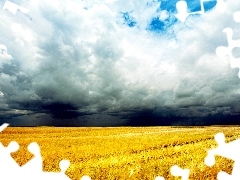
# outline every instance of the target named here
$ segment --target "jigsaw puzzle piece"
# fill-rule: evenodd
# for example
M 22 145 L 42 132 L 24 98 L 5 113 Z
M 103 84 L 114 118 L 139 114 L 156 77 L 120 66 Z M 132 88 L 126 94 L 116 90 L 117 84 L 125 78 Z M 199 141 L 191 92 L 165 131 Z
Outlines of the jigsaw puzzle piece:
M 180 176 L 181 178 L 181 180 L 188 180 L 190 172 L 190 170 L 188 169 L 183 169 L 176 165 L 175 165 L 171 167 L 170 170 L 171 174 L 174 176 Z M 165 180 L 165 178 L 161 176 L 158 176 L 154 179 L 157 180 Z
M 222 172 L 219 172 L 217 176 L 217 180 L 234 180 L 234 178 L 229 174 L 225 172 L 221 171 Z
M 225 0 L 217 0 L 216 9 L 216 10 L 220 12 L 224 12 L 226 9 L 226 5 L 224 1 Z
M 235 22 L 240 22 L 240 11 L 238 11 L 234 13 L 233 18 Z
M 20 171 L 20 167 L 14 159 L 12 158 L 11 153 L 16 152 L 19 148 L 19 144 L 15 141 L 11 141 L 7 147 L 4 147 L 1 142 L 0 145 L 0 172 L 3 177 L 8 177 L 6 178 L 11 179 L 15 178 L 15 174 L 16 174 Z
M 203 2 L 211 1 L 209 0 L 200 0 L 200 3 L 201 7 L 200 11 L 192 12 L 188 12 L 188 8 L 187 4 L 185 0 L 181 0 L 177 2 L 176 5 L 177 14 L 175 15 L 178 20 L 182 21 L 180 22 L 185 22 L 185 21 L 189 15 L 194 14 L 204 14 L 205 12 L 205 11 L 204 7 Z M 226 9 L 226 5 L 224 1 L 225 0 L 217 0 L 216 6 L 216 10 L 220 12 L 224 12 Z M 240 19 L 239 17 L 238 19 Z
M 14 3 L 6 0 L 6 2 L 4 4 L 3 9 L 6 9 L 10 11 L 11 13 L 16 14 L 17 11 L 20 11 L 25 14 L 29 12 L 29 10 Z
M 1 132 L 8 126 L 10 125 L 7 123 L 5 123 L 1 125 L 0 128 L 0 132 Z
M 240 147 L 240 139 L 235 140 L 228 143 L 225 142 L 225 137 L 223 133 L 217 133 L 214 138 L 218 145 L 218 147 L 210 150 L 209 149 L 207 157 L 205 159 L 205 164 L 209 166 L 213 166 L 215 163 L 215 157 L 216 155 L 220 156 L 233 160 L 234 162 L 232 173 L 231 175 L 228 174 L 224 172 L 219 172 L 218 174 L 218 178 L 219 180 L 221 179 L 223 180 L 228 179 L 232 180 L 233 179 L 239 179 L 240 177 L 240 170 L 239 172 L 240 166 L 240 159 L 239 155 Z
M 60 161 L 59 165 L 61 170 L 60 172 L 43 172 L 43 163 L 39 145 L 35 142 L 30 143 L 28 146 L 28 151 L 34 155 L 34 157 L 24 165 L 23 166 L 19 166 L 17 162 L 12 158 L 11 153 L 16 152 L 19 148 L 19 144 L 15 141 L 11 141 L 7 147 L 4 147 L 2 143 L 0 141 L 0 169 L 1 177 L 4 177 L 4 179 L 15 179 L 34 180 L 32 179 L 39 180 L 51 180 L 55 179 L 62 180 L 70 180 L 70 179 L 65 173 L 67 169 L 68 169 L 70 165 L 70 161 L 66 160 L 64 160 Z M 0 132 L 8 126 L 9 124 L 6 123 L 1 126 L 0 127 Z
M 36 174 L 43 171 L 43 167 L 41 154 L 39 145 L 35 142 L 33 142 L 28 145 L 28 151 L 34 155 L 34 157 L 21 167 L 22 171 L 31 173 L 32 174 Z
M 240 40 L 235 40 L 231 39 L 233 38 L 233 32 L 232 28 L 226 28 L 222 31 L 225 32 L 227 37 L 228 47 L 220 46 L 216 48 L 216 55 L 220 57 L 222 57 L 228 55 L 230 60 L 230 67 L 233 68 L 240 68 L 240 58 L 235 58 L 232 53 L 232 50 L 237 47 L 240 47 Z M 240 78 L 240 70 L 238 73 L 238 77 Z
M 80 180 L 91 180 L 91 178 L 89 176 L 85 175 L 81 177 Z M 158 179 L 157 180 L 165 180 L 163 179 Z M 155 178 L 155 180 L 157 179 Z
M 187 5 L 186 1 L 181 0 L 176 3 L 176 8 L 178 13 L 175 15 L 177 19 L 178 18 L 181 22 L 185 22 L 186 19 L 189 15 L 187 8 L 188 8 Z
M 208 152 L 208 157 L 211 158 L 216 155 L 218 155 L 229 159 L 234 160 L 240 159 L 239 157 L 240 143 L 240 139 L 238 139 L 228 143 L 225 143 L 225 137 L 223 133 L 219 133 L 215 135 L 215 139 L 218 145 L 218 147 L 210 150 Z
M 41 180 L 56 180 L 54 179 L 61 180 L 71 180 L 65 173 L 69 166 L 70 166 L 70 162 L 67 160 L 61 160 L 59 164 L 61 171 L 59 172 L 44 172 L 43 170 L 39 171 L 40 170 L 32 172 L 21 171 L 20 177 L 24 177 L 25 180 L 34 180 L 32 179 Z M 31 168 L 34 168 L 34 163 L 33 165 L 32 163 L 33 167 Z
M 31 142 L 28 146 L 28 151 L 33 154 L 34 157 L 27 162 L 27 163 L 22 166 L 21 165 L 21 170 L 19 175 L 20 177 L 24 177 L 24 179 L 28 180 L 35 179 L 40 180 L 44 178 L 42 178 L 43 170 L 43 163 L 40 151 L 40 149 L 39 145 L 35 142 Z
M 173 176 L 181 176 L 182 178 L 180 179 L 184 180 L 188 180 L 190 172 L 190 170 L 188 169 L 183 169 L 176 165 L 175 165 L 171 167 L 170 171 Z
M 165 178 L 161 176 L 158 176 L 154 179 L 157 180 L 165 180 Z M 82 180 L 82 179 L 81 178 L 81 180 Z
M 229 54 L 229 50 L 228 47 L 222 46 L 220 46 L 216 48 L 216 54 L 218 57 L 222 57 L 228 55 Z
M 69 166 L 70 166 L 70 162 L 67 160 L 62 160 L 62 162 L 61 160 L 59 164 L 61 171 L 59 172 L 42 172 L 41 177 L 41 179 L 48 180 L 56 179 L 59 180 L 71 180 L 65 173 Z

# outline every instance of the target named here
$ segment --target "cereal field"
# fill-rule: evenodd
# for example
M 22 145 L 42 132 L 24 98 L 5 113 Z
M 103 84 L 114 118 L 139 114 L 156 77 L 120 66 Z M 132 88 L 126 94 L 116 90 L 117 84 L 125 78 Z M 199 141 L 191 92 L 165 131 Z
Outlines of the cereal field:
M 6 147 L 10 141 L 17 141 L 20 145 L 20 149 L 12 155 L 20 165 L 27 163 L 33 156 L 27 151 L 27 145 L 32 142 L 37 142 L 40 146 L 41 152 L 43 159 L 44 171 L 60 171 L 58 162 L 63 159 L 69 159 L 71 164 L 66 173 L 71 179 L 78 180 L 84 175 L 88 175 L 93 179 L 111 180 L 116 179 L 131 179 L 135 180 L 146 179 L 153 180 L 157 176 L 162 176 L 166 179 L 181 179 L 178 177 L 173 177 L 170 172 L 170 166 L 177 164 L 182 168 L 186 168 L 190 169 L 190 179 L 216 179 L 217 173 L 221 170 L 231 173 L 233 162 L 222 157 L 216 157 L 216 163 L 213 167 L 209 167 L 204 164 L 204 160 L 208 150 L 217 146 L 214 140 L 214 135 L 219 132 L 224 132 L 227 141 L 231 141 L 240 137 L 240 127 L 190 127 L 186 128 L 174 127 L 118 127 L 110 128 L 106 127 L 100 128 L 72 128 L 42 127 L 8 127 L 0 134 L 1 142 Z

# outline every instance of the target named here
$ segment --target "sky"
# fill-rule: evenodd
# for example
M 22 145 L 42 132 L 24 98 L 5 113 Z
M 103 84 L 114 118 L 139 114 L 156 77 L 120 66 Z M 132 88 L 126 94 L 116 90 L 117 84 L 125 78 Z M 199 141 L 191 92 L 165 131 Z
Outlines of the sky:
M 239 68 L 231 68 L 229 56 L 217 57 L 216 48 L 220 46 L 228 46 L 227 36 L 222 30 L 227 27 L 233 28 L 233 39 L 240 38 L 239 24 L 233 20 L 233 12 L 240 10 L 240 2 L 233 0 L 225 0 L 225 12 L 218 11 L 214 0 L 204 3 L 204 13 L 191 15 L 183 22 L 176 18 L 176 4 L 179 0 L 133 0 L 129 1 L 119 0 L 60 0 L 56 1 L 38 0 L 16 0 L 6 1 L 0 0 L 0 123 L 8 122 L 13 126 L 144 126 L 167 125 L 203 125 L 226 124 L 240 124 L 240 80 L 238 76 Z M 188 12 L 196 12 L 201 10 L 200 0 L 187 0 Z M 236 46 L 231 52 L 236 59 L 240 56 L 239 50 Z

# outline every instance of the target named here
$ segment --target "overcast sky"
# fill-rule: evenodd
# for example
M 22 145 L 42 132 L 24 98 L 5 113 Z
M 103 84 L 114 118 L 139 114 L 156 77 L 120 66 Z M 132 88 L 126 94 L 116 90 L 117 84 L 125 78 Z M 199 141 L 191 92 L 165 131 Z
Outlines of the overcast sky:
M 216 10 L 216 1 L 205 3 L 205 13 L 201 15 L 190 15 L 184 23 L 175 18 L 177 0 L 133 0 L 129 1 L 119 0 L 58 0 L 54 1 L 42 0 L 11 0 L 15 5 L 19 5 L 18 11 L 14 12 L 14 6 L 6 5 L 6 1 L 0 0 L 0 123 L 8 122 L 12 125 L 23 125 L 104 126 L 127 125 L 209 124 L 220 123 L 228 118 L 233 122 L 237 123 L 236 118 L 240 113 L 240 80 L 238 76 L 238 68 L 230 68 L 229 56 L 221 57 L 216 56 L 216 47 L 221 46 L 228 46 L 226 35 L 222 30 L 227 27 L 231 27 L 234 33 L 233 39 L 240 38 L 240 23 L 236 23 L 233 19 L 233 13 L 240 9 L 240 1 L 232 0 L 226 1 L 226 11 L 222 12 Z M 188 0 L 188 12 L 200 11 L 200 0 Z M 232 52 L 237 59 L 239 49 L 235 48 Z

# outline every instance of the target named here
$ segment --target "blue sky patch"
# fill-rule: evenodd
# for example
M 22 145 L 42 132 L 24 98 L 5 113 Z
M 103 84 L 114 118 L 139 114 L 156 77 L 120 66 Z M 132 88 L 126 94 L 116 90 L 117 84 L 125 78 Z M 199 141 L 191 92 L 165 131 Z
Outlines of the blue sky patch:
M 123 12 L 122 15 L 123 18 L 125 23 L 126 24 L 130 27 L 134 27 L 137 23 L 133 17 L 131 16 L 130 15 L 128 12 Z
M 208 11 L 212 9 L 216 6 L 217 2 L 218 1 L 207 1 L 209 2 L 204 2 L 204 7 L 205 11 Z
M 154 31 L 161 31 L 165 30 L 165 26 L 164 22 L 161 21 L 157 18 L 153 18 L 149 25 L 149 28 L 147 29 Z

